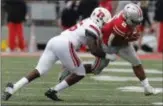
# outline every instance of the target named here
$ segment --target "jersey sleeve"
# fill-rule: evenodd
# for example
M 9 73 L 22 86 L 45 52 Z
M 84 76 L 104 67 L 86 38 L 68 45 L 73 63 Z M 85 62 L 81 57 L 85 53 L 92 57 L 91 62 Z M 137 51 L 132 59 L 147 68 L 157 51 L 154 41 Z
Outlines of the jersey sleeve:
M 94 37 L 96 39 L 100 38 L 101 34 L 101 32 L 99 28 L 92 24 L 89 25 L 85 28 L 86 32 L 86 36 L 90 36 L 89 35 Z
M 116 35 L 120 36 L 125 37 L 126 33 L 127 24 L 122 20 L 118 20 L 118 19 L 114 21 L 113 29 L 113 33 Z

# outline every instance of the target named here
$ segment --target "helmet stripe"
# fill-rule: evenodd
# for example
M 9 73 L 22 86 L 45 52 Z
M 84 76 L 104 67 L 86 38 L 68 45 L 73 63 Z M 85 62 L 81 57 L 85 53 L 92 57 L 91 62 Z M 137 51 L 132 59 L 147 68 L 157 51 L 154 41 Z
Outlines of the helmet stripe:
M 136 6 L 138 9 L 139 16 L 142 16 L 142 11 L 140 7 L 136 5 Z

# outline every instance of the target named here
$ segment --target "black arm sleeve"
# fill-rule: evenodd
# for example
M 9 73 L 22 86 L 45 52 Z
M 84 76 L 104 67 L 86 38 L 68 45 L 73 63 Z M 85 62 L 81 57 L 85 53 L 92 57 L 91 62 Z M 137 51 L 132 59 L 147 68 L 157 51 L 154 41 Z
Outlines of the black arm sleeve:
M 85 31 L 85 35 L 88 36 L 89 36 L 95 39 L 96 40 L 97 39 L 96 35 L 92 32 L 86 29 Z
M 95 34 L 94 33 L 87 30 L 86 29 L 85 35 L 86 33 L 87 40 L 87 44 L 91 53 L 95 56 L 102 58 L 105 58 L 105 54 L 106 55 L 104 51 L 102 50 L 101 46 L 97 44 L 96 40 L 97 38 Z

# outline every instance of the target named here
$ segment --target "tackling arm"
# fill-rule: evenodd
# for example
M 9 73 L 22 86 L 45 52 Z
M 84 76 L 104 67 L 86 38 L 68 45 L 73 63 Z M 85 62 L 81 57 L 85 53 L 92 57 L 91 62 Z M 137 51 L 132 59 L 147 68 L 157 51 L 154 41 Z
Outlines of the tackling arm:
M 106 55 L 104 51 L 102 50 L 101 46 L 97 44 L 96 39 L 97 39 L 96 35 L 92 32 L 88 30 L 85 31 L 85 32 L 87 39 L 87 44 L 89 48 L 91 53 L 96 56 L 101 58 L 105 58 L 105 54 Z

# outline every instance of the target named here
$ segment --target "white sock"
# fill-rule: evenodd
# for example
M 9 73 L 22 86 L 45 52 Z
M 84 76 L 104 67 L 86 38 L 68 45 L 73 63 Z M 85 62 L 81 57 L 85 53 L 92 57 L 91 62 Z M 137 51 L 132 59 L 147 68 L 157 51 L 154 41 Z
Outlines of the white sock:
M 145 87 L 150 86 L 148 79 L 147 78 L 142 81 L 141 82 L 142 86 Z
M 9 92 L 12 94 L 16 92 L 17 90 L 21 88 L 29 82 L 27 78 L 24 77 L 22 78 L 14 84 L 14 87 L 12 92 Z
M 68 87 L 69 87 L 68 83 L 64 80 L 58 84 L 53 88 L 50 88 L 58 92 Z

